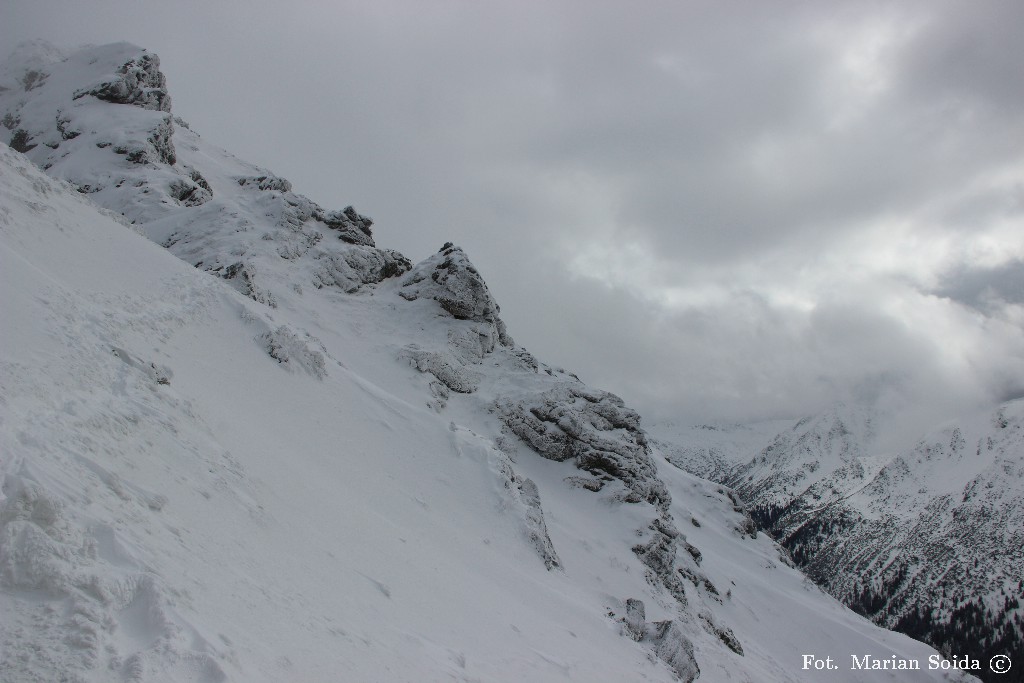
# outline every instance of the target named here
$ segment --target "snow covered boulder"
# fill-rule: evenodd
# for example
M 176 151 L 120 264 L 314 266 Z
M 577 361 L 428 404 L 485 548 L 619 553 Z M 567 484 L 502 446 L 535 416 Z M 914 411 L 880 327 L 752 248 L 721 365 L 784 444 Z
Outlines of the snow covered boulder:
M 313 283 L 318 289 L 324 286 L 336 286 L 349 293 L 359 290 L 364 285 L 377 283 L 389 278 L 401 275 L 408 271 L 412 263 L 400 253 L 394 250 L 362 246 L 354 246 L 348 249 L 321 250 L 313 255 L 319 263 L 314 272 Z
M 628 490 L 625 502 L 649 502 L 661 508 L 667 507 L 671 499 L 663 482 L 659 479 L 644 433 L 639 427 L 639 416 L 614 394 L 589 388 L 578 382 L 566 382 L 535 396 L 516 400 L 498 399 L 497 408 L 506 426 L 543 457 L 558 461 L 573 459 L 578 467 L 606 481 L 619 480 Z
M 410 345 L 404 349 L 400 357 L 407 358 L 417 370 L 433 375 L 443 386 L 452 391 L 459 393 L 473 393 L 477 389 L 481 374 L 469 368 L 465 362 L 448 352 L 436 352 L 424 350 L 415 345 Z

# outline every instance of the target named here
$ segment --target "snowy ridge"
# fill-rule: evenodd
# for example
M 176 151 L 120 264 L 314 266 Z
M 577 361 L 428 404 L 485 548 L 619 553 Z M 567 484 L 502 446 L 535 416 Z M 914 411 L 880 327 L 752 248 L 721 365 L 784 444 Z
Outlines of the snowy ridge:
M 182 120 L 173 118 L 165 78 L 159 70 L 159 58 L 125 42 L 63 54 L 51 46 L 28 45 L 0 68 L 0 98 L 6 141 L 55 177 L 67 180 L 102 206 L 115 210 L 180 258 L 232 281 L 240 291 L 260 302 L 276 306 L 280 288 L 336 286 L 348 292 L 409 270 L 410 262 L 395 251 L 375 249 L 371 230 L 372 220 L 349 207 L 331 212 L 293 191 L 290 182 L 205 143 Z M 279 274 L 282 258 L 294 265 Z
M 801 669 L 802 655 L 897 657 L 926 662 L 933 649 L 876 627 L 825 595 L 791 567 L 779 546 L 757 531 L 731 491 L 671 468 L 621 400 L 542 363 L 511 341 L 487 285 L 461 249 L 448 245 L 419 265 L 373 245 L 369 220 L 352 210 L 325 212 L 275 176 L 213 147 L 173 119 L 156 58 L 122 43 L 63 54 L 38 48 L 3 65 L 0 98 L 9 142 L 20 140 L 29 158 L 68 184 L 45 177 L 16 152 L 0 148 L 0 231 L 4 304 L 0 489 L 0 607 L 0 659 L 12 682 L 63 677 L 74 681 L 585 680 L 817 680 L 816 672 Z M 156 245 L 94 208 L 94 201 L 132 224 Z M 920 671 L 918 680 L 958 680 L 958 673 Z M 906 680 L 905 673 L 879 672 L 873 679 Z M 843 669 L 834 680 L 859 680 L 857 672 Z

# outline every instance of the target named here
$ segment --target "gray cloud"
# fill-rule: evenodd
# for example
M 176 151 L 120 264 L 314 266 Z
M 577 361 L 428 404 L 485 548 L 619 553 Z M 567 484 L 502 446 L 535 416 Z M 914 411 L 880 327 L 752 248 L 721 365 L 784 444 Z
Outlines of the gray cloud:
M 64 45 L 129 39 L 161 55 L 177 112 L 211 140 L 290 179 L 298 190 L 327 206 L 353 204 L 376 219 L 378 241 L 419 260 L 450 239 L 464 246 L 489 281 L 514 336 L 539 356 L 620 394 L 649 413 L 740 419 L 807 412 L 831 400 L 863 398 L 926 405 L 934 417 L 1013 394 L 1024 384 L 1022 318 L 1006 288 L 1024 255 L 1024 115 L 1017 28 L 1024 23 L 1024 4 L 1007 2 L 690 3 L 530 2 L 500 5 L 462 2 L 183 2 L 164 6 L 117 0 L 72 5 L 54 0 L 3 0 L 3 45 L 36 35 Z M 980 305 L 983 291 L 1001 296 L 999 305 Z
M 1024 261 L 1016 260 L 996 267 L 977 267 L 963 266 L 945 276 L 941 287 L 936 290 L 936 294 L 952 299 L 972 307 L 985 314 L 994 316 L 1004 312 L 1007 306 L 1024 305 Z

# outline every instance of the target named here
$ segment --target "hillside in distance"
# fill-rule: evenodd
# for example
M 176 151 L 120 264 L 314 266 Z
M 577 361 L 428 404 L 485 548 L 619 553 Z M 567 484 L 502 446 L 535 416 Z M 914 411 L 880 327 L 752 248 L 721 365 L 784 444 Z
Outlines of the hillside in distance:
M 371 220 L 351 207 L 328 211 L 293 190 L 289 182 L 211 145 L 175 116 L 157 57 L 126 43 L 63 52 L 39 43 L 23 46 L 0 69 L 0 114 L 7 148 L 0 148 L 0 267 L 4 324 L 0 333 L 0 668 L 6 681 L 302 681 L 821 680 L 804 656 L 896 658 L 925 664 L 912 680 L 962 680 L 960 672 L 926 670 L 932 648 L 868 622 L 819 590 L 753 522 L 728 489 L 670 467 L 623 401 L 541 361 L 513 342 L 486 282 L 461 249 L 450 244 L 418 263 L 376 244 Z M 908 680 L 906 672 L 882 671 L 871 680 Z M 830 680 L 862 680 L 847 664 Z
M 1024 452 L 1024 401 L 1014 400 L 977 414 L 966 415 L 921 437 L 912 447 L 888 454 L 879 446 L 878 426 L 883 416 L 862 406 L 838 404 L 820 414 L 789 422 L 690 430 L 660 429 L 668 459 L 678 466 L 732 487 L 748 506 L 754 519 L 789 551 L 798 566 L 833 595 L 877 623 L 930 643 L 948 654 L 967 654 L 986 663 L 999 654 L 1024 662 Z M 1020 680 L 1020 670 L 1001 675 L 985 671 L 978 674 L 986 680 Z

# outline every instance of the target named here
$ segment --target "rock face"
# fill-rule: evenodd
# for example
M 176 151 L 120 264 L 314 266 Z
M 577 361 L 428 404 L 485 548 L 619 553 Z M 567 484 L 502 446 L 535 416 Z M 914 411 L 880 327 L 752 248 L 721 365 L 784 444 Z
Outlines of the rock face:
M 499 400 L 495 407 L 507 429 L 540 455 L 553 461 L 569 461 L 591 476 L 567 476 L 566 484 L 601 494 L 611 503 L 648 506 L 654 517 L 646 527 L 635 531 L 640 540 L 630 548 L 646 569 L 647 583 L 670 596 L 681 619 L 712 635 L 740 657 L 744 650 L 730 628 L 719 625 L 711 614 L 698 606 L 706 600 L 722 603 L 717 588 L 699 567 L 703 554 L 676 528 L 670 509 L 672 498 L 658 473 L 645 433 L 640 429 L 640 417 L 613 394 L 589 388 L 580 381 L 555 380 L 551 389 L 535 394 Z M 673 620 L 644 625 L 642 601 L 627 599 L 624 635 L 649 645 L 656 656 L 665 662 L 682 681 L 693 681 L 699 674 L 692 641 Z M 688 594 L 688 581 L 698 599 L 695 603 Z
M 356 244 L 366 246 L 374 246 L 370 227 L 373 223 L 372 219 L 356 212 L 351 205 L 342 210 L 326 212 L 321 219 L 327 227 L 339 232 L 339 239 L 351 244 Z
M 694 655 L 694 648 L 692 643 L 673 620 L 667 620 L 651 623 L 646 621 L 645 606 L 642 600 L 632 598 L 625 600 L 625 615 L 621 620 L 623 624 L 623 634 L 635 641 L 648 644 L 652 648 L 653 654 L 663 661 L 675 673 L 679 680 L 690 683 L 700 677 L 700 670 Z
M 681 623 L 689 623 L 690 635 L 673 620 L 647 625 L 642 618 L 643 604 L 636 600 L 628 612 L 632 630 L 625 634 L 650 648 L 653 655 L 664 661 L 680 680 L 691 681 L 700 673 L 694 657 L 692 630 L 707 632 L 739 656 L 744 651 L 730 629 L 721 625 L 699 605 L 706 599 L 721 603 L 713 583 L 699 569 L 701 553 L 676 527 L 669 509 L 673 500 L 658 471 L 638 414 L 613 394 L 588 387 L 575 377 L 542 365 L 525 350 L 515 348 L 499 316 L 499 308 L 482 277 L 460 248 L 447 243 L 439 252 L 413 267 L 397 291 L 407 302 L 432 301 L 452 319 L 443 343 L 433 348 L 410 344 L 401 355 L 420 371 L 434 376 L 430 386 L 435 410 L 444 410 L 455 395 L 480 392 L 488 379 L 486 359 L 501 356 L 510 363 L 500 383 L 518 387 L 497 397 L 493 405 L 507 432 L 542 457 L 559 462 L 570 462 L 586 475 L 565 477 L 566 484 L 596 493 L 611 505 L 635 505 L 651 515 L 651 522 L 635 532 L 639 542 L 629 548 L 644 567 L 647 584 L 674 604 Z M 524 510 L 529 537 L 548 568 L 561 567 L 561 561 L 547 531 L 535 483 L 514 473 L 511 462 L 504 462 L 506 488 Z M 686 595 L 691 581 L 697 601 Z
M 546 524 L 539 491 L 534 481 L 521 476 L 514 471 L 511 460 L 504 454 L 497 450 L 490 450 L 490 456 L 492 467 L 504 487 L 510 503 L 520 513 L 525 534 L 548 570 L 561 569 L 562 565 L 549 534 Z
M 472 393 L 476 390 L 480 380 L 480 374 L 472 369 L 472 363 L 460 358 L 454 354 L 446 351 L 427 351 L 412 345 L 405 350 L 404 356 L 421 372 L 430 373 L 445 388 L 444 399 L 448 397 L 447 390 L 467 394 Z
M 485 282 L 461 248 L 446 243 L 438 253 L 417 265 L 402 283 L 401 296 L 411 301 L 421 298 L 431 298 L 456 319 L 481 322 L 493 327 L 494 333 L 489 343 L 490 351 L 496 342 L 508 347 L 514 344 L 499 316 L 500 308 L 492 296 Z
M 562 383 L 539 395 L 530 398 L 499 403 L 498 407 L 508 428 L 544 457 L 558 461 L 573 460 L 577 467 L 597 477 L 597 489 L 608 482 L 619 481 L 629 490 L 623 499 L 629 502 L 645 501 L 664 509 L 671 499 L 664 485 L 658 478 L 647 444 L 646 436 L 639 426 L 640 419 L 637 413 L 625 406 L 620 398 L 607 392 L 591 389 L 580 382 Z
M 652 623 L 648 639 L 653 645 L 654 653 L 661 659 L 676 673 L 680 680 L 690 683 L 698 678 L 700 674 L 700 670 L 695 659 L 693 646 L 673 620 Z
M 94 85 L 74 91 L 73 99 L 79 99 L 88 95 L 107 102 L 138 106 L 144 109 L 166 112 L 171 112 L 171 100 L 167 90 L 166 78 L 160 70 L 160 60 L 155 54 L 144 54 L 131 58 L 118 68 L 116 74 Z
M 461 249 L 448 243 L 438 252 L 412 267 L 399 286 L 398 295 L 408 302 L 433 301 L 451 320 L 442 343 L 432 348 L 425 348 L 418 344 L 411 344 L 404 349 L 401 356 L 422 372 L 430 373 L 436 378 L 434 407 L 440 409 L 447 402 L 449 390 L 458 393 L 471 393 L 477 390 L 481 374 L 472 368 L 499 347 L 513 350 L 513 341 L 499 315 L 500 309 L 479 272 Z

